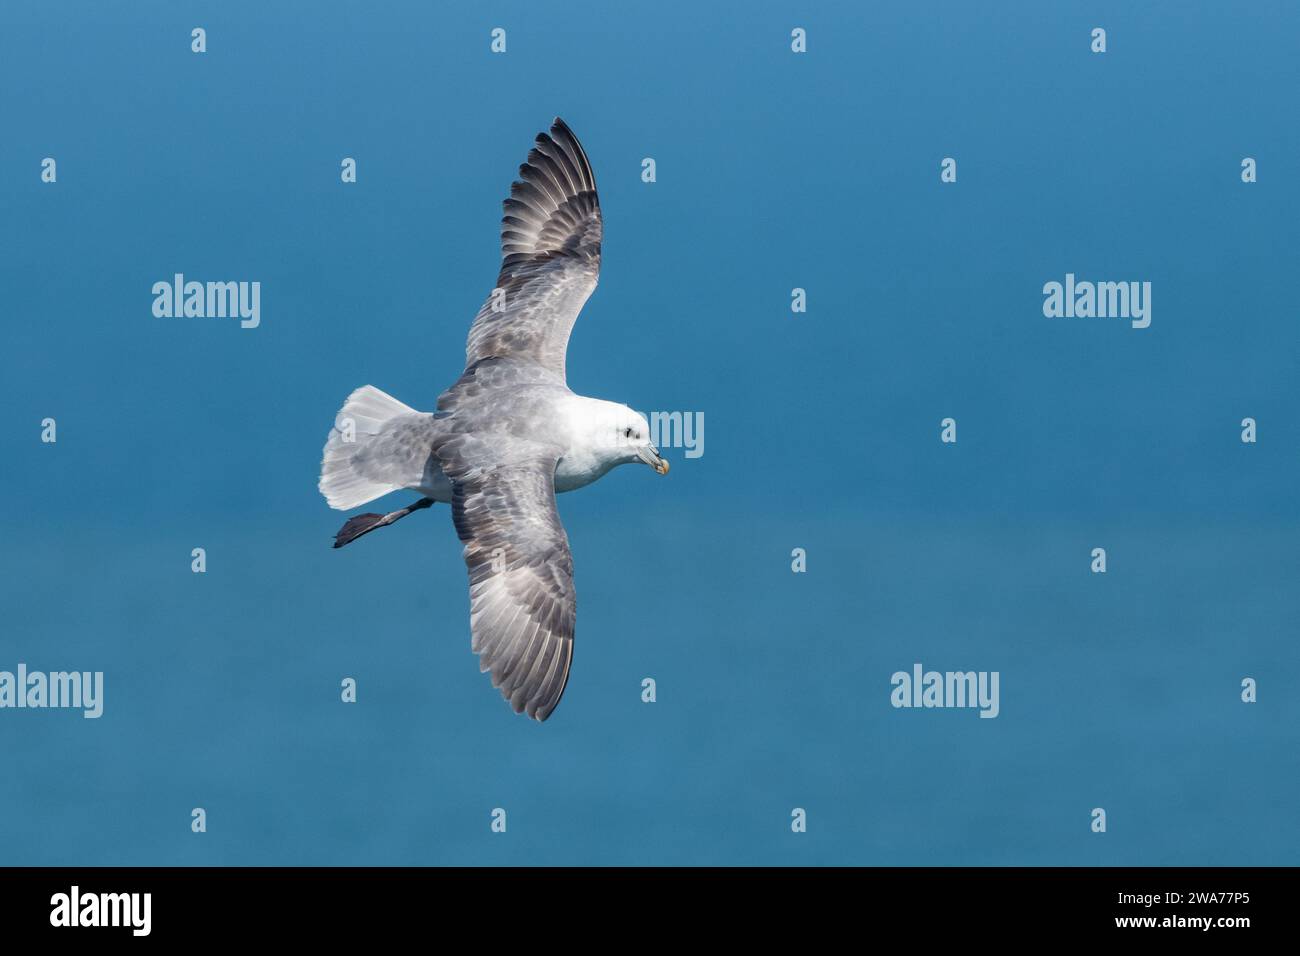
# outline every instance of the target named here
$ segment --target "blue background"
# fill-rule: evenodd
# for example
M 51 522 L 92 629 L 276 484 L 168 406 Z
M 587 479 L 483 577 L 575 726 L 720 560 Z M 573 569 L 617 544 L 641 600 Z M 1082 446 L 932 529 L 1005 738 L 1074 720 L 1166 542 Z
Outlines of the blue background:
M 0 864 L 852 863 L 859 864 L 1296 864 L 1298 659 L 1296 243 L 1300 16 L 1292 3 L 601 3 L 67 3 L 6 2 L 0 35 L 0 279 L 3 283 L 0 668 L 104 670 L 105 713 L 0 710 Z M 574 671 L 563 703 L 544 726 L 511 714 L 469 653 L 465 567 L 442 505 L 338 553 L 328 547 L 341 519 L 315 491 L 322 442 L 345 395 L 369 382 L 424 410 L 462 369 L 465 331 L 496 277 L 500 202 L 535 133 L 561 114 L 593 159 L 606 218 L 604 272 L 568 352 L 571 387 L 640 408 L 704 412 L 705 456 L 669 451 L 670 477 L 631 467 L 559 502 L 575 554 L 580 611 Z M 920 661 L 928 668 L 1001 671 L 1001 715 L 891 708 L 889 675 Z M 1043 317 L 1041 285 L 1071 270 L 1082 279 L 1152 281 L 1153 325 Z M 152 317 L 150 285 L 172 277 L 262 282 L 262 323 Z M 1088 572 L 1092 547 L 1108 549 L 1107 574 Z M 339 702 L 342 677 L 358 679 L 359 703 Z M 1239 701 L 1242 677 L 1259 680 L 1258 704 Z M 943 417 L 958 419 L 957 445 L 938 441 Z M 1108 29 L 1108 53 L 1089 52 L 1092 27 Z M 1242 157 L 1258 159 L 1259 183 L 1240 182 Z M 58 419 L 58 444 L 39 442 L 43 417 Z M 1259 443 L 1239 441 L 1244 416 L 1259 420 Z M 509 811 L 507 834 L 489 832 L 492 807 Z M 342 157 L 357 158 L 359 182 L 340 183 Z M 488 52 L 495 26 L 509 31 L 506 55 Z M 39 182 L 43 157 L 58 159 L 58 183 Z M 190 808 L 207 809 L 208 833 L 190 832 Z M 808 29 L 808 53 L 790 52 L 792 27 Z M 793 287 L 808 289 L 808 313 L 790 313 Z M 190 52 L 192 27 L 207 28 L 208 53 Z M 207 574 L 190 573 L 191 548 L 207 549 Z M 808 833 L 791 833 L 791 808 L 807 808 Z M 790 573 L 793 547 L 808 549 L 807 574 Z M 939 182 L 945 156 L 958 159 L 958 183 Z M 658 703 L 640 702 L 644 676 L 658 680 Z M 1108 810 L 1108 833 L 1089 831 L 1096 806 Z M 658 182 L 640 181 L 644 156 L 657 159 Z

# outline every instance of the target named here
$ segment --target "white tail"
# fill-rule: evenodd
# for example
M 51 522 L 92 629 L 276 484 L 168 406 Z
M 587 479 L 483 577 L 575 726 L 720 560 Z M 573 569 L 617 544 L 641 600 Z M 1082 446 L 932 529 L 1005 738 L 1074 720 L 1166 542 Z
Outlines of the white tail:
M 331 507 L 340 510 L 351 509 L 396 490 L 418 484 L 428 455 L 427 449 L 422 459 L 404 439 L 415 429 L 426 426 L 429 416 L 415 410 L 375 387 L 366 384 L 350 395 L 337 416 L 324 448 L 319 488 Z

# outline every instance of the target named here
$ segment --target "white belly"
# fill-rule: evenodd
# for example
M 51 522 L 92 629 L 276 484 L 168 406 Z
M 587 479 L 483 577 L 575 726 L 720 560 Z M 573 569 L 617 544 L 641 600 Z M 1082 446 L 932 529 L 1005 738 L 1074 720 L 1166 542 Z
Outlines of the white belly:
M 571 491 L 585 486 L 599 479 L 613 467 L 613 462 L 599 462 L 592 457 L 581 453 L 575 454 L 570 453 L 561 458 L 557 464 L 555 479 L 555 486 L 557 493 Z

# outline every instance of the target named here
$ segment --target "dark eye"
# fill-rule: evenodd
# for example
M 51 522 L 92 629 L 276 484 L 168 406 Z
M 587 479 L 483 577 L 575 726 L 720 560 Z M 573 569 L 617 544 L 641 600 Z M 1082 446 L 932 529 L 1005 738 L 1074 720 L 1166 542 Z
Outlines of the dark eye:
M 632 438 L 632 430 L 630 427 L 625 429 L 624 438 Z

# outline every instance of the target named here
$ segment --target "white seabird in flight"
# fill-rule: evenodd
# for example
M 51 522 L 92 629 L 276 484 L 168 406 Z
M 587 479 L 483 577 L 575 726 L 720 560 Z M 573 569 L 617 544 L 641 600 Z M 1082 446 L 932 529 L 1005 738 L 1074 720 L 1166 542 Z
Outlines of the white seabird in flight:
M 651 442 L 647 420 L 625 405 L 576 395 L 566 386 L 565 355 L 572 326 L 599 279 L 602 221 L 593 172 L 583 149 L 566 124 L 557 117 L 549 133 L 540 133 L 504 205 L 501 266 L 496 286 L 469 329 L 465 372 L 439 399 L 435 413 L 419 412 L 369 384 L 354 391 L 339 412 L 324 449 L 319 489 L 333 509 L 348 510 L 403 488 L 425 496 L 411 505 L 383 515 L 370 513 L 349 518 L 335 538 L 335 548 L 437 502 L 449 503 L 470 577 L 472 650 L 512 708 L 542 722 L 551 714 L 564 692 L 572 658 L 576 608 L 571 554 L 554 495 L 590 484 L 619 464 L 639 461 L 666 475 L 670 467 Z

